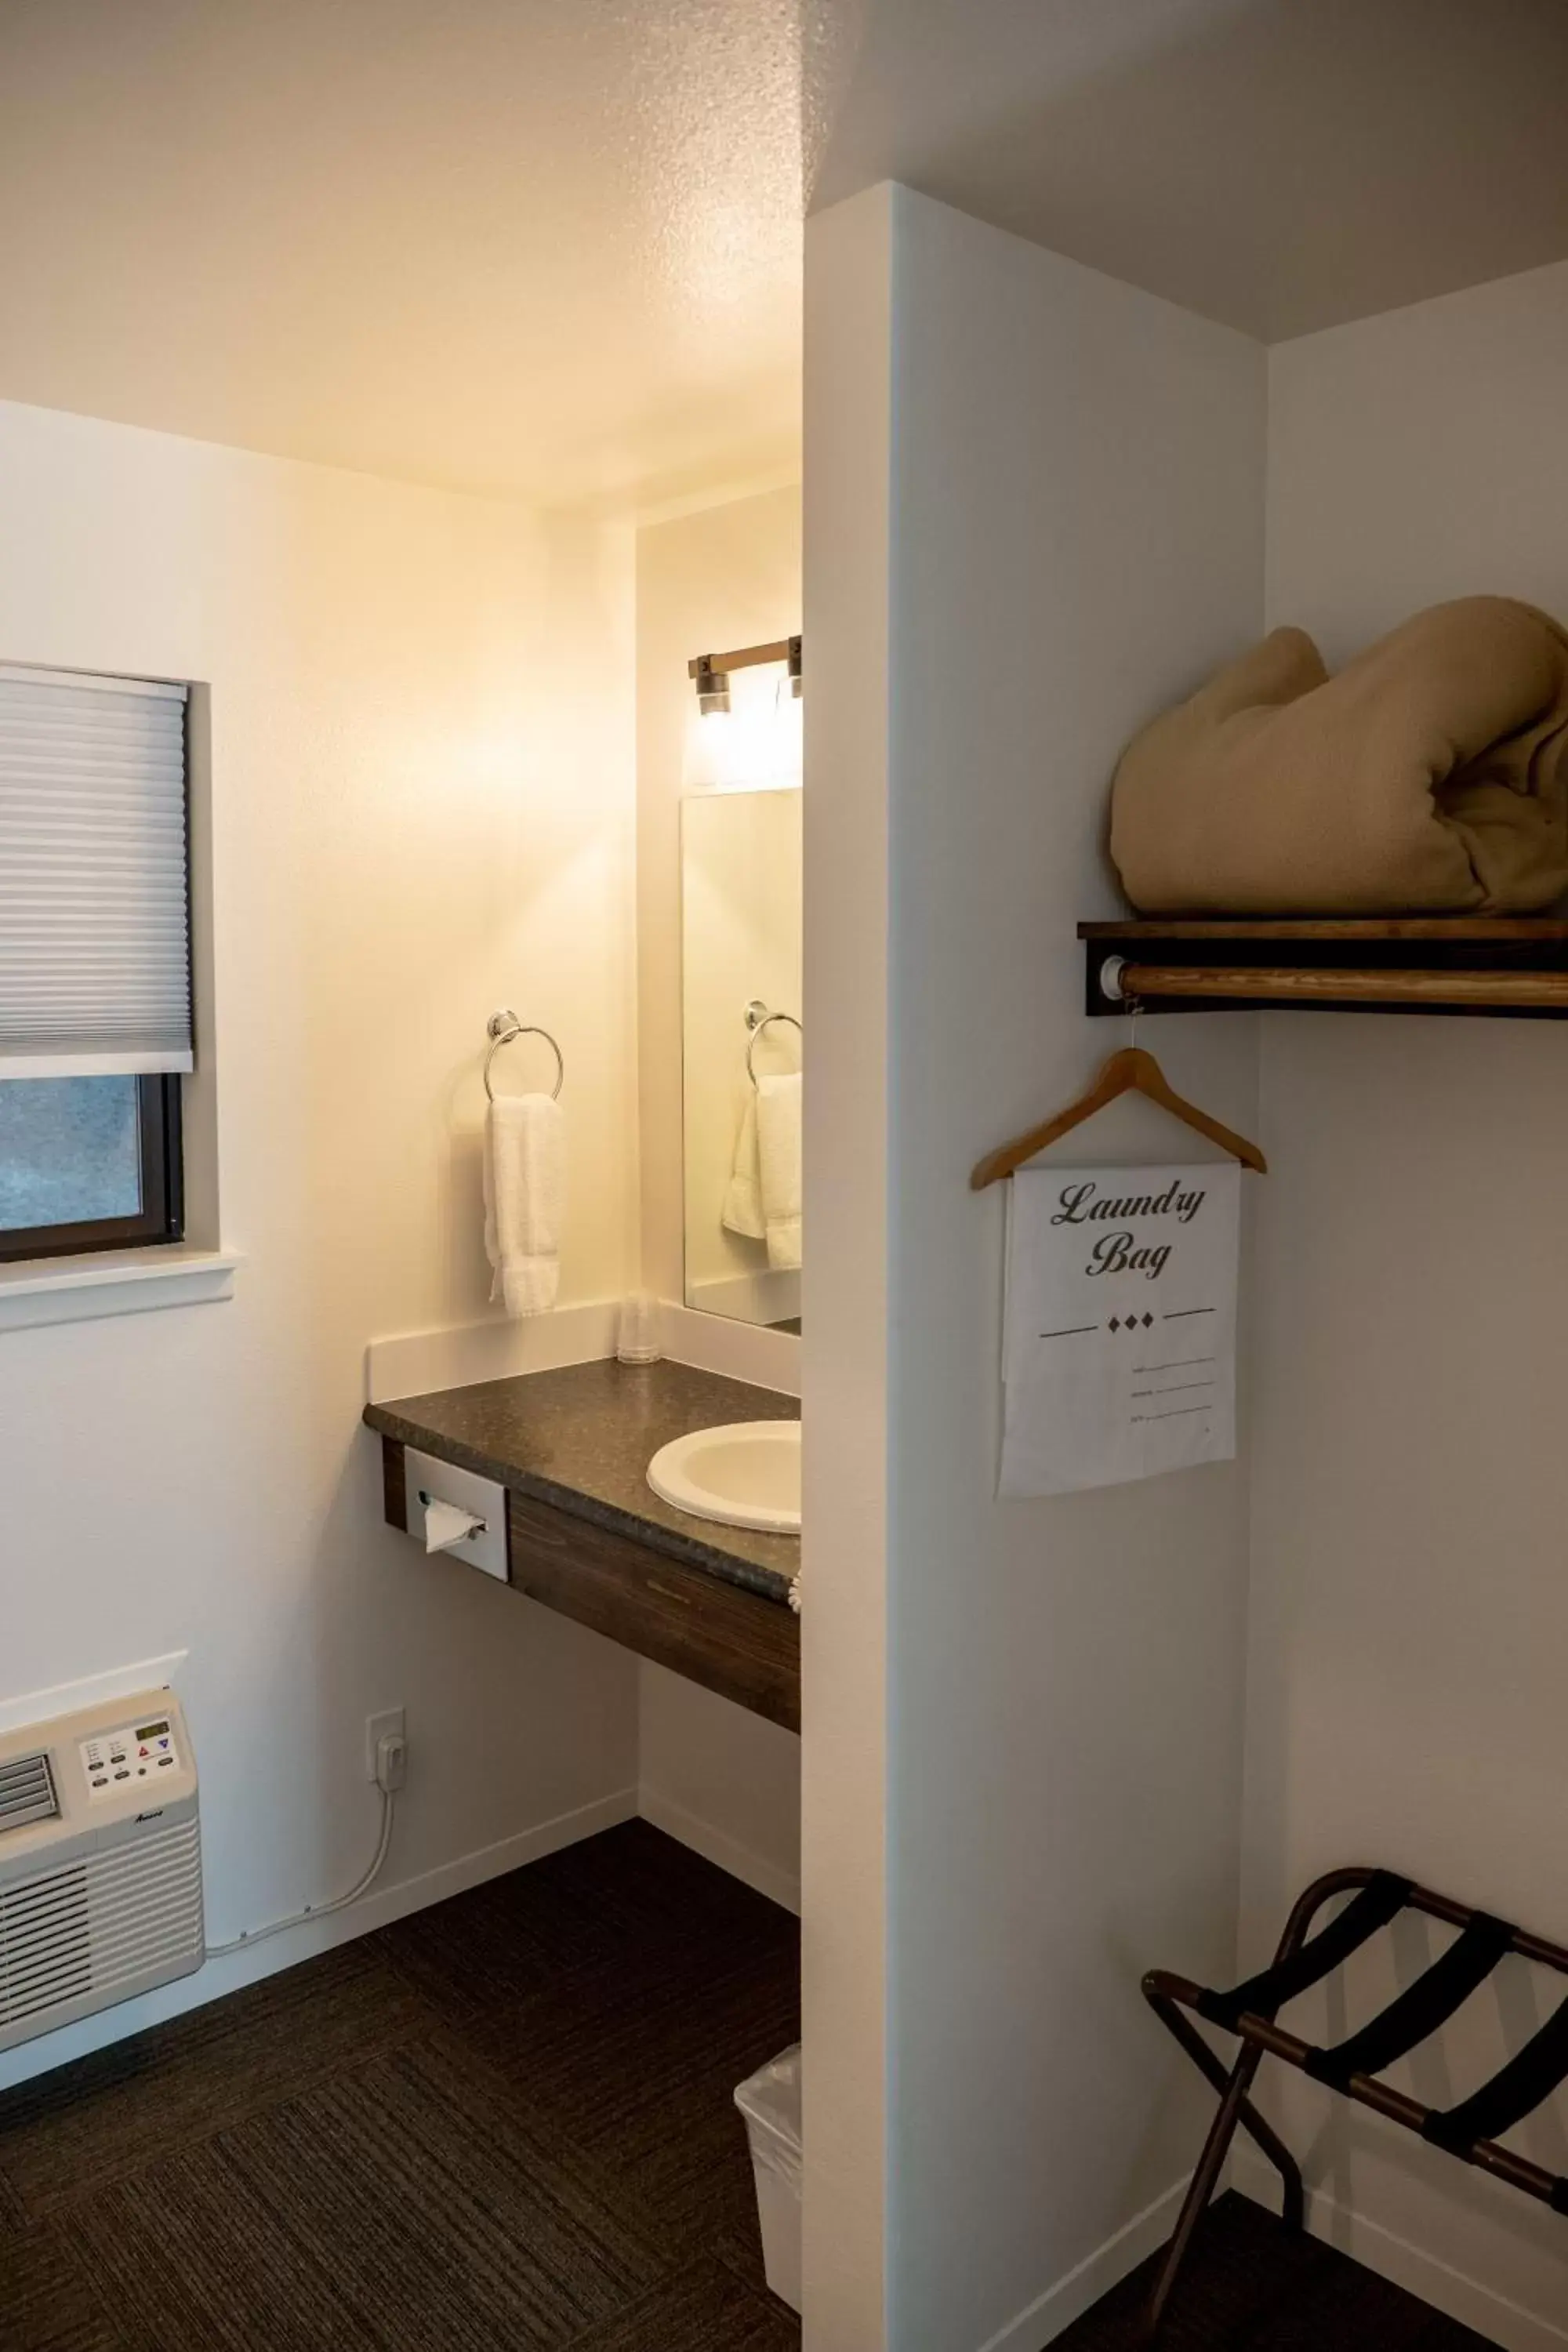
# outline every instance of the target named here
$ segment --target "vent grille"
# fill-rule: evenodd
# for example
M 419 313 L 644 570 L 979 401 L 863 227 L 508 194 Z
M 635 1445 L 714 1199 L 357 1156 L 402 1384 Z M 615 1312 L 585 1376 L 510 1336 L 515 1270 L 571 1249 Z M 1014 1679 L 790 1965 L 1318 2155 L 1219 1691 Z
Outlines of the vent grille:
M 86 2000 L 97 2007 L 195 1966 L 203 1948 L 199 1827 L 195 1817 L 181 1824 L 144 1834 L 0 1889 L 0 2045 L 45 2029 L 45 2011 Z
M 80 1864 L 0 1895 L 0 2025 L 13 2025 L 38 2011 L 89 1992 L 92 1980 L 87 1864 Z
M 47 1751 L 41 1751 L 0 1763 L 0 1833 L 58 1816 L 59 1810 Z

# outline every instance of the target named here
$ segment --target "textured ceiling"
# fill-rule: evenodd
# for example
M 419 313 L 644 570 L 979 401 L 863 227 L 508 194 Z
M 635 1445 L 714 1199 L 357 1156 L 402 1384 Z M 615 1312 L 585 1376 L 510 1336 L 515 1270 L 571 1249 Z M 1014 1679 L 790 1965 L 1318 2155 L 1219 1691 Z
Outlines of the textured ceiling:
M 564 501 L 650 480 L 671 496 L 713 473 L 760 473 L 789 458 L 798 438 L 803 67 L 796 1 L 793 0 L 0 0 L 0 215 L 7 230 L 0 302 L 0 395 L 403 478 Z
M 890 177 L 1271 341 L 1568 257 L 1568 146 L 1563 104 L 1568 83 L 1568 0 L 874 0 L 847 79 L 833 90 L 830 125 L 812 158 L 811 201 L 816 207 Z
M 0 0 L 0 395 L 406 478 L 563 501 L 676 498 L 779 471 L 798 449 L 802 214 L 889 175 L 1270 341 L 1568 255 L 1568 0 Z

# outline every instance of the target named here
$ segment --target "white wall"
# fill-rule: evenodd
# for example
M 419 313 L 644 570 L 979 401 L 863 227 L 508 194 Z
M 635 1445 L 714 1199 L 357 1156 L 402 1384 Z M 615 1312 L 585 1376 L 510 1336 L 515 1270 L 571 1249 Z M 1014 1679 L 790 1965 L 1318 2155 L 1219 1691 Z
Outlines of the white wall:
M 808 221 L 805 317 L 805 631 L 811 677 L 805 698 L 805 1024 L 813 1040 L 812 1082 L 804 1097 L 805 1186 L 813 1218 L 803 1269 L 803 2043 L 812 2053 L 804 2077 L 804 2336 L 810 2352 L 872 2352 L 884 2344 L 887 2186 L 887 1874 L 886 1865 L 888 1135 L 887 1131 L 888 824 L 892 481 L 892 190 L 884 186 Z
M 1263 1024 L 1264 1126 L 1273 1172 L 1263 1192 L 1245 1889 L 1249 1956 L 1269 1942 L 1291 1894 L 1321 1870 L 1349 1860 L 1378 1861 L 1568 1942 L 1568 1893 L 1560 1868 L 1568 1743 L 1563 1667 L 1568 1656 L 1568 1459 L 1560 1431 L 1568 1376 L 1568 1261 L 1563 1250 L 1563 1170 L 1568 1163 L 1568 1031 L 1547 1022 L 1270 1016 Z M 1277 348 L 1270 355 L 1268 620 L 1304 625 L 1333 663 L 1426 604 L 1478 590 L 1521 595 L 1568 619 L 1568 266 L 1542 270 Z M 1288 2110 L 1348 2243 L 1508 2346 L 1568 2341 L 1561 2221 L 1300 2083 Z M 1502 2006 L 1489 1993 L 1411 2088 L 1438 2105 L 1460 2095 L 1558 1995 L 1520 1969 Z M 1520 2142 L 1552 2170 L 1568 2170 L 1568 2101 Z M 1454 2271 L 1537 2315 L 1551 2334 L 1466 2288 Z
M 647 1819 L 787 1908 L 800 1909 L 800 1818 L 801 1743 L 797 1735 L 649 1661 L 640 1662 L 638 1811 Z
M 542 1824 L 584 1828 L 636 1802 L 636 1662 L 552 1613 L 421 1557 L 381 1523 L 377 1444 L 359 1427 L 364 1342 L 374 1334 L 473 1320 L 486 1311 L 477 1161 L 485 1016 L 502 1002 L 554 1030 L 565 1054 L 574 1179 L 563 1297 L 616 1296 L 635 1265 L 631 643 L 630 540 L 525 512 L 36 410 L 0 407 L 0 656 L 13 660 L 191 677 L 210 687 L 216 1002 L 202 1010 L 203 1052 L 218 1074 L 223 1239 L 247 1255 L 231 1302 L 0 1336 L 0 1414 L 7 1484 L 0 1566 L 0 1697 L 188 1647 L 185 1694 L 202 1765 L 210 1933 L 224 1938 L 334 1891 L 359 1872 L 377 1825 L 363 1762 L 366 1712 L 405 1704 L 412 1757 L 387 1877 L 413 1903 L 447 1890 L 465 1857 L 521 1860 Z M 0 2080 L 141 2023 L 155 2004 L 138 2004 L 6 2061 Z M 308 1936 L 205 1971 L 184 2000 L 300 1956 Z
M 806 1691 L 807 2343 L 812 2352 L 1037 2350 L 1163 2229 L 1204 2110 L 1140 2003 L 1139 1972 L 1162 1958 L 1225 1973 L 1233 1959 L 1239 1793 L 1247 1489 L 1240 1466 L 1214 1466 L 1136 1487 L 1025 1504 L 995 1502 L 1003 1195 L 968 1192 L 973 1160 L 1079 1089 L 1120 1034 L 1084 1021 L 1075 920 L 1116 904 L 1101 846 L 1107 779 L 1127 735 L 1258 631 L 1263 593 L 1264 357 L 1246 340 L 900 190 L 880 189 L 812 221 L 807 243 L 807 1021 L 815 1045 L 808 1123 Z M 1161 1024 L 1158 1045 L 1174 1081 L 1245 1129 L 1257 1114 L 1252 1023 Z M 868 2139 L 883 2037 L 888 2072 L 886 2149 Z M 1142 1157 L 1190 1148 L 1180 1130 L 1141 1137 Z M 835 2206 L 848 2219 L 851 2247 L 826 2244 Z M 886 2210 L 865 2210 L 868 2172 Z

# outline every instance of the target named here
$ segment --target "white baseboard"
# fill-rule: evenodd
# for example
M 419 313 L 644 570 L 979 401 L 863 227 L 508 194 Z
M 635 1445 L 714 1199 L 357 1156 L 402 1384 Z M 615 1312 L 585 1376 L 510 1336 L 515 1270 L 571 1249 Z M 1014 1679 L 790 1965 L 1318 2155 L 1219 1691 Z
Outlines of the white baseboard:
M 798 1269 L 765 1269 L 710 1278 L 689 1285 L 688 1302 L 692 1310 L 770 1328 L 789 1320 L 799 1319 L 801 1313 L 801 1276 Z
M 110 2009 L 9 2052 L 0 2061 L 0 2092 L 240 1989 L 638 1815 L 638 1791 L 627 1788 L 393 1885 L 381 1888 L 343 1912 L 303 1923 L 284 1934 L 205 1964 L 198 1972 L 118 2009 Z
M 618 1301 L 595 1301 L 560 1307 L 542 1315 L 510 1319 L 498 1313 L 480 1322 L 371 1339 L 365 1349 L 366 1401 L 378 1402 L 607 1358 L 616 1354 L 619 1310 Z
M 614 1357 L 618 1335 L 619 1302 L 599 1301 L 560 1307 L 545 1315 L 512 1320 L 497 1315 L 481 1322 L 373 1339 L 364 1350 L 366 1401 L 380 1402 Z M 672 1360 L 792 1395 L 800 1392 L 800 1340 L 798 1336 L 697 1311 L 672 1302 L 658 1302 L 660 1346 Z
M 801 1908 L 800 1878 L 773 1864 L 645 1784 L 639 1790 L 637 1809 L 641 1817 L 798 1917 Z
M 688 1366 L 798 1397 L 801 1387 L 801 1339 L 797 1335 L 736 1321 L 666 1301 L 660 1303 L 660 1341 L 667 1357 Z
M 1508 2352 L 1561 2352 L 1568 2344 L 1568 2328 L 1530 2310 L 1356 2211 L 1322 2189 L 1308 2187 L 1307 2226 L 1314 2235 Z M 1278 2176 L 1248 2148 L 1237 2147 L 1233 2162 L 1233 2182 L 1239 2191 L 1272 2210 L 1278 2210 Z
M 1184 2179 L 1137 2214 L 1094 2252 L 1029 2304 L 979 2347 L 979 2352 L 1037 2352 L 1090 2308 L 1125 2275 L 1165 2242 L 1171 2233 L 1186 2186 Z

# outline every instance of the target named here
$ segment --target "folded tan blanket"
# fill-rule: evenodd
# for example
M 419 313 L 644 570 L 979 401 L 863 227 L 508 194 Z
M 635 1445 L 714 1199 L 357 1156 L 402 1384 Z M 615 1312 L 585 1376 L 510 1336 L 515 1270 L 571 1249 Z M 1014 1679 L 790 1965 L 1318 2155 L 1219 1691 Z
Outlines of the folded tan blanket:
M 1113 783 L 1110 851 L 1131 905 L 1145 914 L 1522 913 L 1547 908 L 1568 889 L 1568 634 L 1544 612 L 1505 598 L 1475 596 L 1423 611 L 1331 677 L 1312 640 L 1300 629 L 1281 628 L 1141 733 L 1124 753 Z

